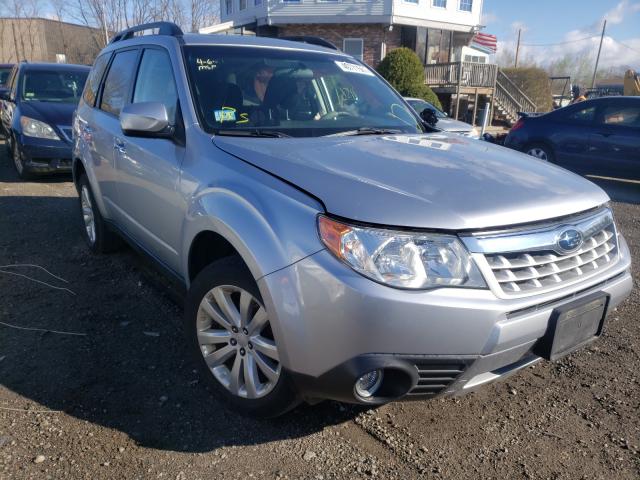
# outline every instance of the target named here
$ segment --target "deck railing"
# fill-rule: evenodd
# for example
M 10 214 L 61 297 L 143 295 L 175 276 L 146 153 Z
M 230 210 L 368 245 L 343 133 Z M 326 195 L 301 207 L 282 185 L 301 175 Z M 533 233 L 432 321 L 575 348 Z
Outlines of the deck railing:
M 496 100 L 497 100 L 504 105 L 509 105 L 514 112 L 508 112 L 511 114 L 517 114 L 518 111 L 525 112 L 536 112 L 537 108 L 535 103 L 518 88 L 502 71 L 499 71 L 497 76 L 496 93 Z
M 498 65 L 490 64 L 484 64 L 468 62 L 449 62 L 451 63 L 430 64 L 425 67 L 425 73 L 426 85 L 434 87 L 457 87 L 459 84 L 461 87 L 494 88 L 498 72 Z

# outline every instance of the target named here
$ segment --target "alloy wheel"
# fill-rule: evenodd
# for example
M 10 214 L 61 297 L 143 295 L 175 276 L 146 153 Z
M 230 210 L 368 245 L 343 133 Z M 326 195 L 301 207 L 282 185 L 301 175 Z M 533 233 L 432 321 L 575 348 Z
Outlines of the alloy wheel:
M 527 154 L 537 158 L 541 160 L 543 160 L 547 161 L 548 157 L 547 152 L 543 149 L 538 147 L 534 147 L 527 151 Z
M 90 195 L 88 189 L 84 184 L 81 190 L 81 194 L 80 196 L 82 213 L 86 232 L 88 238 L 91 244 L 94 244 L 96 240 L 96 234 L 95 221 Z
M 257 399 L 266 396 L 276 385 L 281 373 L 281 366 L 277 347 L 266 310 L 262 304 L 249 292 L 239 287 L 228 285 L 214 287 L 205 295 L 200 304 L 197 315 L 197 337 L 201 352 L 209 369 L 217 380 L 232 394 L 246 399 Z

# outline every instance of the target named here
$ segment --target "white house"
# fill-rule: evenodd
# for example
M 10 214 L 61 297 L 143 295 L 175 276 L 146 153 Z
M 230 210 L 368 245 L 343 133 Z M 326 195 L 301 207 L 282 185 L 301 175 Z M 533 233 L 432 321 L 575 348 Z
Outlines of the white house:
M 252 34 L 264 36 L 297 36 L 301 35 L 318 36 L 330 41 L 344 51 L 357 57 L 374 66 L 385 56 L 388 50 L 402 46 L 415 50 L 425 64 L 442 63 L 465 60 L 463 49 L 469 45 L 473 34 L 479 30 L 483 0 L 221 0 L 221 23 L 201 29 L 201 33 L 229 33 Z M 476 52 L 469 57 L 484 57 Z

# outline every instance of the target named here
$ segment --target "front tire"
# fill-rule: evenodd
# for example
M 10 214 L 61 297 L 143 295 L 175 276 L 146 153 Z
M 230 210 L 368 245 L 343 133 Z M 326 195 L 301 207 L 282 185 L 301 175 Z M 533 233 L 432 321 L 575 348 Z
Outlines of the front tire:
M 78 183 L 79 198 L 83 237 L 89 248 L 94 254 L 114 252 L 120 247 L 122 243 L 120 238 L 108 228 L 96 204 L 89 181 L 85 174 L 81 174 Z
M 184 324 L 189 348 L 193 354 L 203 377 L 225 400 L 235 410 L 244 415 L 259 418 L 275 417 L 285 413 L 297 405 L 299 401 L 286 372 L 282 367 L 277 343 L 257 285 L 250 272 L 239 257 L 228 257 L 212 263 L 199 274 L 191 286 L 186 299 Z
M 25 166 L 19 146 L 16 142 L 14 138 L 10 136 L 8 139 L 8 145 L 9 153 L 13 162 L 16 171 L 21 179 L 26 180 L 33 178 L 33 176 L 28 170 Z
M 549 162 L 553 162 L 555 158 L 553 151 L 548 145 L 544 144 L 534 144 L 528 145 L 525 149 L 525 153 L 541 160 Z

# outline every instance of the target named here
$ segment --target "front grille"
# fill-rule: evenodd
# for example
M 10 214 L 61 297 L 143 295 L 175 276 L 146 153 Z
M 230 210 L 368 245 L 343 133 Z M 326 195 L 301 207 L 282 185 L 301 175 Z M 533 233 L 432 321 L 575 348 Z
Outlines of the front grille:
M 432 397 L 441 393 L 450 385 L 465 371 L 467 364 L 460 362 L 440 363 L 428 362 L 416 363 L 416 367 L 419 379 L 415 387 L 408 392 L 408 396 L 423 396 Z
M 517 296 L 550 291 L 587 279 L 610 267 L 618 259 L 618 239 L 611 211 L 606 209 L 590 216 L 566 220 L 539 230 L 521 231 L 481 237 L 478 244 L 486 262 L 485 276 L 491 285 L 507 296 Z M 569 229 L 578 230 L 582 235 L 582 243 L 577 251 L 569 253 L 559 253 L 558 237 Z M 516 247 L 512 250 L 500 251 L 500 247 Z M 522 249 L 516 248 L 520 244 L 526 247 Z
M 617 244 L 613 224 L 586 240 L 583 247 L 573 254 L 562 256 L 550 251 L 540 252 L 486 255 L 487 260 L 502 290 L 506 293 L 526 292 L 551 287 L 558 287 L 565 283 L 576 280 L 583 276 L 591 274 L 596 270 L 605 268 L 616 258 Z

